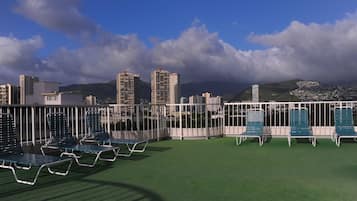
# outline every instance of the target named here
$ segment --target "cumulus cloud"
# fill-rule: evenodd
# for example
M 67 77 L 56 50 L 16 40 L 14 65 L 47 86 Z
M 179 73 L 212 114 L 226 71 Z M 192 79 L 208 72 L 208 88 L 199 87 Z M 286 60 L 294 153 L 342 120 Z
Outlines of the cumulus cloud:
M 73 36 L 79 36 L 88 35 L 90 40 L 80 48 L 72 50 L 62 48 L 40 61 L 34 53 L 42 46 L 42 41 L 38 36 L 27 40 L 20 40 L 13 38 L 6 38 L 16 44 L 22 44 L 13 47 L 23 47 L 13 51 L 0 49 L 0 66 L 9 66 L 8 71 L 24 66 L 33 67 L 33 72 L 48 79 L 61 80 L 65 82 L 85 82 L 102 81 L 114 79 L 116 73 L 125 70 L 138 73 L 148 80 L 150 71 L 159 66 L 181 74 L 184 81 L 226 80 L 248 82 L 275 81 L 298 78 L 325 81 L 355 80 L 354 76 L 357 72 L 357 14 L 349 14 L 344 18 L 333 23 L 319 24 L 314 23 L 306 24 L 296 21 L 291 22 L 289 26 L 280 32 L 267 34 L 252 34 L 248 40 L 266 46 L 260 50 L 241 50 L 222 40 L 217 33 L 209 32 L 206 26 L 195 20 L 191 27 L 181 33 L 177 38 L 161 41 L 156 40 L 152 48 L 147 47 L 135 34 L 120 35 L 104 31 L 97 25 L 83 15 L 79 10 L 79 1 L 63 0 L 65 1 L 25 0 L 18 2 L 17 12 L 46 27 Z
M 80 1 L 78 0 L 20 0 L 15 8 L 16 12 L 23 15 L 41 25 L 53 30 L 65 33 L 72 36 L 76 36 L 80 35 L 83 37 L 90 37 L 99 30 L 98 26 L 83 15 L 78 9 Z
M 37 70 L 41 62 L 38 58 L 36 58 L 36 51 L 44 45 L 40 36 L 35 36 L 29 39 L 22 40 L 15 38 L 11 36 L 8 37 L 0 36 L 0 69 L 1 73 L 0 75 L 0 79 L 4 81 L 11 81 L 15 74 L 16 74 L 20 71 L 27 72 L 25 71 L 33 72 Z

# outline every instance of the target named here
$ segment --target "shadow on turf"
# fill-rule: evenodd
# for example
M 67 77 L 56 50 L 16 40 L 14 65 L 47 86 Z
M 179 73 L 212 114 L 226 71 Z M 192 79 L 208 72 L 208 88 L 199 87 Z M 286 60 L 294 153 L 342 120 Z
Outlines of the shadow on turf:
M 84 178 L 97 172 L 111 168 L 106 166 L 102 166 L 88 171 L 88 169 L 76 167 L 77 170 L 75 174 L 71 174 L 66 177 L 55 177 L 47 182 L 41 182 L 34 186 L 27 186 L 19 184 L 15 184 L 13 180 L 11 183 L 3 180 L 4 176 L 2 173 L 0 185 L 11 185 L 9 190 L 0 189 L 0 200 L 19 194 L 24 194 L 25 198 L 31 190 L 39 190 L 41 193 L 41 188 L 46 188 L 51 187 L 56 188 L 57 185 L 60 190 L 63 185 L 68 185 L 65 183 L 76 182 L 83 183 L 82 187 L 73 188 L 69 188 L 59 191 L 54 195 L 43 196 L 39 195 L 35 200 L 75 200 L 84 196 L 88 196 L 84 200 L 134 200 L 164 201 L 162 197 L 156 193 L 147 189 L 134 185 L 121 182 L 105 181 Z M 9 175 L 7 179 L 8 181 L 11 177 Z M 43 173 L 42 180 L 45 176 Z M 50 177 L 48 173 L 46 176 Z
M 26 192 L 30 191 L 34 189 L 39 189 L 47 187 L 51 185 L 57 185 L 59 184 L 78 180 L 84 177 L 86 177 L 111 168 L 111 165 L 99 163 L 95 168 L 85 168 L 74 165 L 71 169 L 69 174 L 66 176 L 58 176 L 50 174 L 44 169 L 41 173 L 36 184 L 32 186 L 21 184 L 16 183 L 11 171 L 5 170 L 0 171 L 1 175 L 0 186 L 2 186 L 0 189 L 0 201 L 2 197 L 3 198 L 14 195 L 18 193 Z M 30 174 L 35 174 L 32 170 Z M 6 188 L 3 187 L 6 185 Z

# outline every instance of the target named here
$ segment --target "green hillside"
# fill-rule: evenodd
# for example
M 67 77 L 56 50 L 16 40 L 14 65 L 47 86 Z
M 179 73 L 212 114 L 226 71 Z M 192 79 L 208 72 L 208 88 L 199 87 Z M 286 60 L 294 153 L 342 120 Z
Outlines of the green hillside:
M 298 88 L 297 84 L 295 83 L 300 80 L 298 80 L 288 80 L 290 81 L 286 81 L 274 83 L 260 84 L 259 87 L 259 97 L 260 101 L 298 101 L 299 99 L 295 96 L 290 95 L 289 92 L 294 89 Z M 251 100 L 252 93 L 251 92 L 251 87 L 248 87 L 241 93 L 237 95 L 229 101 L 231 102 L 238 101 L 246 101 Z

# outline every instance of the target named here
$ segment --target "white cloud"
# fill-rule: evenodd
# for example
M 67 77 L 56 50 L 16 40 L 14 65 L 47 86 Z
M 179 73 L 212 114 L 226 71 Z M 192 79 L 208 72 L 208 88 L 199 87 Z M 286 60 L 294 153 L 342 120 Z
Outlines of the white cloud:
M 0 48 L 0 66 L 10 66 L 17 72 L 24 66 L 32 67 L 34 73 L 39 73 L 38 69 L 42 69 L 40 75 L 48 79 L 63 80 L 67 82 L 78 82 L 101 81 L 114 79 L 117 72 L 127 70 L 139 73 L 148 80 L 149 72 L 155 67 L 160 66 L 182 74 L 182 79 L 186 81 L 224 80 L 248 82 L 271 81 L 300 78 L 327 81 L 354 80 L 357 73 L 357 14 L 349 14 L 344 18 L 333 23 L 319 24 L 314 23 L 306 24 L 294 20 L 287 28 L 278 33 L 266 34 L 254 34 L 248 37 L 253 42 L 264 45 L 266 49 L 245 51 L 239 49 L 222 40 L 217 33 L 210 33 L 206 27 L 195 20 L 192 26 L 182 32 L 178 38 L 156 42 L 153 48 L 149 48 L 134 35 L 118 35 L 105 32 L 79 12 L 79 1 L 59 1 L 26 0 L 19 1 L 16 11 L 48 28 L 59 31 L 72 36 L 79 36 L 88 35 L 90 40 L 80 48 L 74 50 L 60 49 L 40 63 L 34 52 L 42 46 L 42 41 L 38 36 L 27 40 L 20 40 L 13 38 L 6 38 L 6 41 L 10 40 L 14 50 L 4 50 Z
M 83 15 L 78 9 L 79 5 L 79 0 L 19 0 L 17 6 L 15 7 L 15 11 L 34 21 L 39 24 L 56 31 L 62 32 L 72 36 L 91 37 L 99 30 L 98 26 Z

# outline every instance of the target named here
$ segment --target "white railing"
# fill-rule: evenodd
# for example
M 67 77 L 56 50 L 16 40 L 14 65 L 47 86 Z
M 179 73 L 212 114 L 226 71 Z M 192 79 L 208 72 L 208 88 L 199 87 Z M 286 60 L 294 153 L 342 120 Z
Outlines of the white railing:
M 309 113 L 309 123 L 313 131 L 313 135 L 320 137 L 328 138 L 334 133 L 334 108 L 339 107 L 350 107 L 354 108 L 354 118 L 356 121 L 356 111 L 357 101 L 323 101 L 319 102 L 272 102 L 250 103 L 224 103 L 225 119 L 225 130 L 224 132 L 226 136 L 234 136 L 245 131 L 246 119 L 246 113 L 248 109 L 257 108 L 264 110 L 264 122 L 265 126 L 264 130 L 266 135 L 270 135 L 273 137 L 283 137 L 288 135 L 290 131 L 289 116 L 289 109 L 294 108 L 307 108 Z
M 166 107 L 167 126 L 169 130 L 170 137 L 174 139 L 202 138 L 206 138 L 219 136 L 223 136 L 223 113 L 223 109 L 222 105 L 216 104 L 208 104 L 210 105 L 202 104 L 167 104 Z
M 85 113 L 90 110 L 100 111 L 102 115 L 102 124 L 106 131 L 111 133 L 115 138 L 143 138 L 153 140 L 158 140 L 164 138 L 180 139 L 201 138 L 207 138 L 218 136 L 235 136 L 245 132 L 246 116 L 247 110 L 254 108 L 262 109 L 264 113 L 265 134 L 274 137 L 283 137 L 287 136 L 290 130 L 289 119 L 289 108 L 307 108 L 309 112 L 309 123 L 313 130 L 313 134 L 319 137 L 330 137 L 334 131 L 334 108 L 339 107 L 352 107 L 355 123 L 357 119 L 356 111 L 357 107 L 357 101 L 323 101 L 321 102 L 271 102 L 249 103 L 226 103 L 222 105 L 186 104 L 150 105 L 151 104 L 128 105 L 77 106 L 52 106 L 4 105 L 0 106 L 0 113 L 9 113 L 13 115 L 17 132 L 20 140 L 23 144 L 29 144 L 44 143 L 50 136 L 46 120 L 47 113 L 60 112 L 67 114 L 68 125 L 72 134 L 78 138 L 83 137 L 87 132 L 87 125 L 85 117 Z
M 109 114 L 108 121 L 110 121 L 110 130 L 113 137 L 129 139 L 134 138 L 141 138 L 153 140 L 158 140 L 164 138 L 168 138 L 169 134 L 166 125 L 166 120 L 165 116 L 166 112 L 166 106 L 164 105 L 138 104 L 134 105 L 110 105 L 109 110 Z

